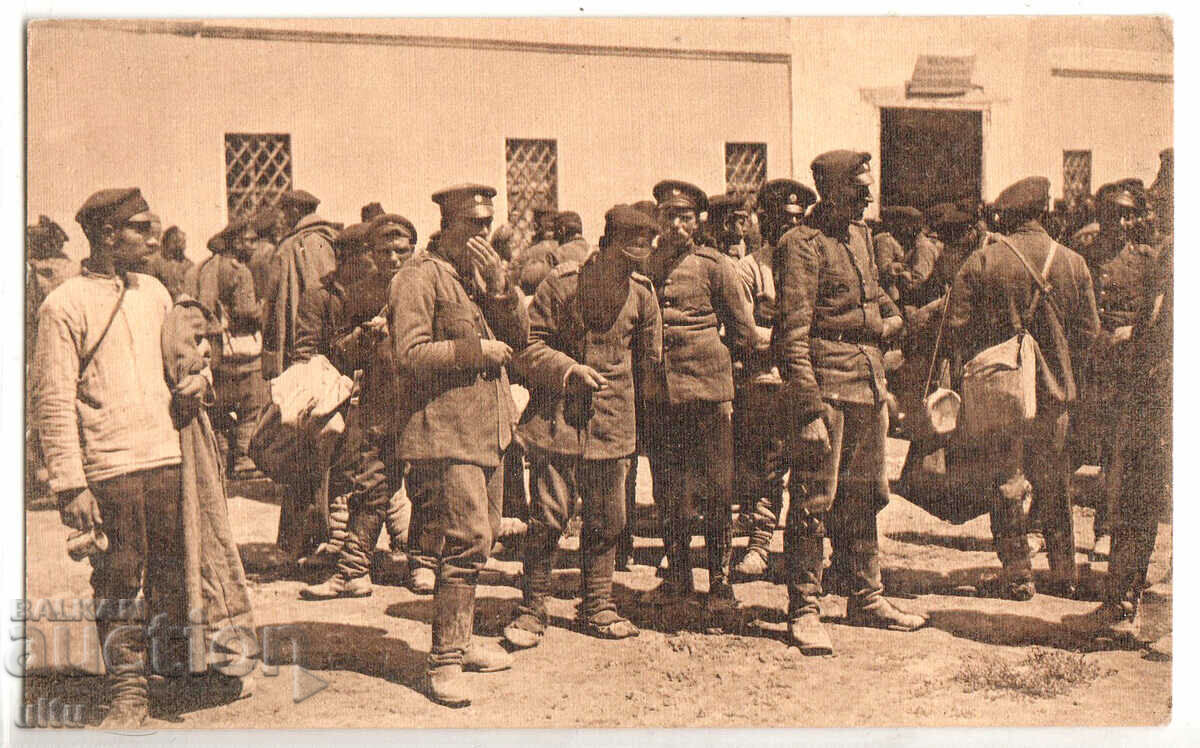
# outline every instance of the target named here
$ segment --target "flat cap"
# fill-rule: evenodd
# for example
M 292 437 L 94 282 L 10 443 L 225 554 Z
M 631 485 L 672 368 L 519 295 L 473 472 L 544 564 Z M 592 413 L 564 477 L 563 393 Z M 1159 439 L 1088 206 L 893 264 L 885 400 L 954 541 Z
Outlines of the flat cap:
M 1037 176 L 1025 178 L 1005 188 L 997 197 L 993 204 L 993 209 L 999 212 L 1018 210 L 1045 209 L 1049 204 L 1049 196 L 1050 180 L 1044 177 Z
M 310 193 L 304 190 L 289 190 L 281 195 L 279 202 L 281 206 L 292 205 L 313 208 L 314 210 L 321 201 Z
M 902 227 L 915 228 L 920 226 L 924 221 L 924 217 L 920 210 L 909 206 L 888 206 L 881 210 L 880 217 L 885 227 Z
M 341 254 L 349 252 L 360 252 L 369 249 L 370 229 L 370 223 L 355 223 L 341 230 L 334 239 L 332 243 L 336 253 Z
M 466 183 L 445 188 L 432 194 L 432 201 L 439 205 L 443 216 L 462 215 L 478 218 L 492 217 L 495 213 L 492 199 L 496 194 L 496 189 L 480 184 Z
M 870 171 L 869 162 L 871 158 L 871 153 L 846 150 L 836 150 L 823 153 L 816 157 L 811 164 L 811 168 L 814 178 L 819 183 L 831 183 L 842 180 L 847 180 L 853 183 L 863 185 L 869 185 L 873 183 Z
M 803 214 L 809 206 L 817 202 L 817 195 L 812 189 L 797 181 L 790 179 L 775 179 L 767 181 L 759 191 L 758 196 L 758 205 L 761 210 L 772 212 L 780 211 L 791 214 Z
M 211 252 L 218 254 L 232 249 L 233 242 L 247 227 L 252 225 L 249 219 L 242 218 L 232 220 L 223 228 L 209 239 L 206 245 Z
M 710 222 L 720 222 L 726 215 L 737 215 L 748 216 L 749 212 L 746 206 L 745 199 L 735 194 L 725 193 L 710 198 L 708 211 Z
M 378 216 L 383 215 L 385 212 L 380 202 L 375 201 L 367 204 L 361 208 L 360 215 L 362 222 L 369 222 Z
M 569 231 L 582 232 L 582 220 L 579 214 L 573 211 L 558 212 L 555 218 L 555 230 L 559 233 L 565 233 Z
M 690 183 L 679 180 L 668 179 L 661 181 L 653 187 L 652 193 L 660 208 L 675 207 L 687 208 L 699 212 L 707 211 L 708 205 L 707 195 L 698 187 Z
M 376 216 L 368 222 L 369 229 L 371 238 L 388 235 L 397 232 L 407 236 L 414 246 L 417 242 L 417 233 L 414 225 L 406 217 L 396 214 L 383 213 Z
M 86 232 L 91 229 L 107 223 L 114 226 L 119 226 L 133 219 L 149 221 L 149 207 L 138 188 L 116 188 L 100 190 L 90 196 L 76 214 L 76 220 Z
M 935 228 L 944 227 L 954 227 L 971 225 L 975 221 L 974 216 L 961 209 L 956 203 L 937 203 L 928 210 L 928 218 L 930 225 Z

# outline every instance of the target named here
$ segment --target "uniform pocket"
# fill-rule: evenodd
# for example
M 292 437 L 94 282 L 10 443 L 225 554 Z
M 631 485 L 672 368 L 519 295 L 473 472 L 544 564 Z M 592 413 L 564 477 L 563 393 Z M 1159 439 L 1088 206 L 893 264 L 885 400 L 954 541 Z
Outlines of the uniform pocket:
M 433 331 L 435 340 L 451 340 L 478 337 L 482 336 L 478 321 L 478 312 L 473 305 L 439 299 L 435 303 Z

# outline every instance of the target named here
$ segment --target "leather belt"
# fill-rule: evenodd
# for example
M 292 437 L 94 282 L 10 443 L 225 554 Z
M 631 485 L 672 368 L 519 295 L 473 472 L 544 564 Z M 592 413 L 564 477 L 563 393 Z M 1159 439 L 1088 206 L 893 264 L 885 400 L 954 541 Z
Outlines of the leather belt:
M 871 331 L 858 328 L 857 329 L 835 330 L 815 329 L 809 334 L 813 337 L 834 342 L 868 345 L 880 348 L 880 342 L 877 334 Z

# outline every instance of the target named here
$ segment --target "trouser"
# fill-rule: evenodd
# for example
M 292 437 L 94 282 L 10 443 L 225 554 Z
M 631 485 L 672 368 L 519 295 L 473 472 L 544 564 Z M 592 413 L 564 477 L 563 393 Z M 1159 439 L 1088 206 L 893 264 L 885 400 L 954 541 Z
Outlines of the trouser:
M 316 472 L 311 460 L 303 458 L 298 461 L 296 472 L 290 479 L 281 484 L 282 494 L 277 543 L 280 548 L 293 557 L 302 555 L 324 541 L 328 534 L 328 528 L 321 525 L 316 500 L 325 500 L 324 496 L 318 496 L 322 486 L 322 475 Z
M 504 474 L 502 516 L 516 518 L 526 522 L 529 518 L 530 513 L 529 498 L 525 483 L 525 451 L 515 438 L 504 454 L 503 463 Z
M 553 555 L 567 523 L 574 512 L 576 495 L 582 499 L 583 524 L 581 538 L 582 603 L 579 612 L 581 618 L 589 618 L 605 610 L 615 610 L 612 600 L 612 587 L 617 543 L 626 524 L 625 483 L 630 467 L 630 458 L 590 460 L 577 456 L 546 453 L 539 450 L 530 454 L 532 501 L 530 521 L 524 556 L 524 593 L 522 610 L 545 619 L 545 600 L 549 596 Z
M 889 488 L 886 473 L 886 443 L 889 421 L 886 405 L 856 404 L 826 401 L 824 418 L 831 449 L 824 453 L 818 444 L 799 441 L 789 450 L 791 457 L 790 503 L 787 518 L 786 547 L 790 535 L 794 539 L 829 536 L 834 554 L 832 561 L 835 570 L 848 579 L 854 574 L 850 559 L 856 548 L 877 545 L 876 513 L 888 504 Z
M 739 504 L 742 515 L 753 518 L 749 548 L 767 552 L 782 511 L 784 480 L 787 469 L 782 433 L 778 426 L 779 383 L 762 383 L 750 381 L 739 387 L 733 405 L 732 427 L 733 431 L 734 466 L 733 495 Z
M 109 551 L 91 556 L 91 584 L 97 604 L 96 622 L 107 669 L 114 685 L 114 698 L 127 694 L 145 695 L 148 670 L 160 675 L 179 676 L 190 670 L 185 628 L 188 621 L 184 574 L 184 554 L 181 512 L 181 468 L 177 465 L 134 472 L 101 481 L 89 486 L 99 505 L 103 530 L 109 541 Z M 146 623 L 153 623 L 153 641 L 148 643 Z M 138 606 L 138 592 L 143 589 L 143 576 L 145 607 Z
M 222 464 L 228 475 L 255 468 L 248 452 L 258 415 L 267 399 L 267 390 L 260 369 L 256 368 L 246 371 L 231 369 L 218 369 L 214 371 L 213 386 L 215 401 L 210 410 L 210 419 L 217 435 Z
M 353 578 L 369 575 L 372 554 L 387 514 L 389 503 L 395 491 L 400 488 L 402 472 L 395 457 L 395 439 L 393 435 L 372 429 L 367 431 L 358 444 L 352 446 L 350 458 L 331 470 L 330 494 L 336 496 L 346 495 L 349 514 L 346 539 L 340 552 L 337 568 L 342 577 Z
M 732 431 L 730 403 L 693 402 L 684 404 L 652 403 L 647 408 L 655 417 L 647 419 L 647 444 L 652 474 L 654 500 L 663 522 L 663 539 L 670 566 L 667 582 L 684 592 L 692 590 L 690 554 L 691 522 L 697 513 L 703 513 L 711 590 L 728 587 L 731 550 Z
M 503 471 L 501 467 L 486 467 L 448 460 L 423 460 L 410 463 L 408 481 L 414 506 L 415 527 L 410 529 L 410 547 L 416 534 L 415 554 L 418 563 L 436 571 L 438 579 L 467 580 L 472 584 L 487 561 L 495 538 L 499 533 L 503 493 Z
M 997 446 L 1005 446 L 1002 467 L 1013 483 L 1023 476 L 1031 484 L 1033 493 L 1030 520 L 1040 527 L 1045 537 L 1047 554 L 1053 581 L 1075 583 L 1077 576 L 1072 508 L 1069 492 L 1071 469 L 1071 459 L 1066 447 L 1066 438 L 1069 426 L 1069 414 L 1064 411 L 1043 413 L 1036 418 L 1022 437 L 1009 440 Z
M 618 542 L 617 557 L 623 565 L 632 559 L 634 550 L 634 527 L 636 515 L 636 503 L 637 477 L 639 461 L 638 453 L 636 453 L 629 458 L 630 462 L 625 478 L 624 490 L 625 510 L 626 521 Z

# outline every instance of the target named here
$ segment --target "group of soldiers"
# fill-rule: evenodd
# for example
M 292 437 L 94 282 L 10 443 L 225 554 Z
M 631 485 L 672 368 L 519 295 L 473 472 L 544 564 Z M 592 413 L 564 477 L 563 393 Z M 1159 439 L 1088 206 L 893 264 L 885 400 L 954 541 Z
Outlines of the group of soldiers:
M 184 235 L 174 228 L 161 237 L 147 205 L 79 213 L 96 256 L 133 221 L 144 246 L 138 262 L 117 263 L 114 273 L 156 276 L 175 299 L 192 299 L 206 310 L 212 355 L 209 414 L 223 440 L 222 463 L 232 477 L 255 474 L 248 446 L 271 379 L 320 355 L 356 383 L 356 412 L 325 482 L 303 464 L 285 484 L 279 543 L 298 557 L 313 550 L 312 505 L 342 496 L 345 518 L 330 577 L 301 591 L 310 600 L 370 595 L 372 554 L 385 526 L 416 591 L 434 594 L 426 688 L 431 700 L 452 707 L 469 705 L 474 692 L 464 672 L 510 668 L 514 651 L 536 646 L 546 634 L 554 552 L 574 515 L 581 515 L 579 628 L 601 639 L 636 637 L 638 629 L 613 601 L 613 571 L 630 563 L 638 454 L 648 458 L 663 550 L 662 584 L 642 598 L 645 605 L 700 605 L 705 631 L 736 631 L 747 623 L 732 582 L 765 575 L 773 533 L 782 522 L 789 639 L 806 655 L 831 654 L 834 646 L 820 616 L 820 597 L 831 589 L 847 596 L 847 623 L 912 632 L 927 622 L 884 597 L 876 517 L 890 496 L 886 454 L 889 435 L 909 439 L 909 465 L 941 449 L 968 450 L 990 514 L 1001 571 L 989 580 L 996 595 L 1026 601 L 1034 595 L 1029 524 L 1042 532 L 1051 571 L 1042 591 L 1071 597 L 1078 581 L 1069 483 L 1081 459 L 1105 468 L 1105 522 L 1113 538 L 1105 603 L 1080 624 L 1114 637 L 1137 638 L 1138 605 L 1169 478 L 1172 214 L 1169 154 L 1154 186 L 1127 179 L 1104 187 L 1096 195 L 1098 226 L 1074 251 L 1058 244 L 1045 230 L 1050 181 L 1032 176 L 1005 188 L 994 201 L 884 208 L 874 230 L 863 218 L 873 199 L 870 154 L 842 149 L 817 156 L 811 166 L 815 190 L 793 179 L 770 179 L 750 201 L 730 193 L 713 197 L 681 179 L 658 182 L 650 199 L 615 205 L 605 213 L 604 234 L 592 247 L 576 212 L 537 211 L 533 243 L 525 247 L 511 226 L 493 229 L 495 189 L 470 183 L 435 192 L 441 226 L 421 249 L 413 222 L 371 203 L 349 227 L 321 219 L 313 195 L 298 189 L 251 218 L 232 221 L 207 243 L 214 255 L 195 266 L 183 257 Z M 954 389 L 964 361 L 1024 330 L 1040 343 L 1037 417 L 1026 427 L 974 445 L 951 445 L 921 426 L 931 382 Z M 524 523 L 522 601 L 503 633 L 507 648 L 472 637 L 475 588 L 507 517 Z M 67 523 L 79 527 L 79 483 L 92 484 L 91 463 L 77 467 L 80 447 L 45 443 L 69 438 L 60 422 L 47 429 L 47 392 L 35 377 L 33 422 Z M 708 591 L 697 594 L 690 551 L 694 534 L 703 534 Z M 46 363 L 54 313 L 62 301 L 42 307 L 37 360 Z M 750 541 L 735 566 L 733 506 Z M 1150 417 L 1155 424 L 1134 430 L 1127 423 Z

